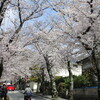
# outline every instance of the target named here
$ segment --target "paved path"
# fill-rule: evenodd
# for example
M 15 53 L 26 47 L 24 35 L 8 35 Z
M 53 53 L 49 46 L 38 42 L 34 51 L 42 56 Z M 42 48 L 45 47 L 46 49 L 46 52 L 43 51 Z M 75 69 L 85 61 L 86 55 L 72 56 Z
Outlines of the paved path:
M 18 91 L 10 91 L 9 90 L 8 95 L 10 98 L 10 100 L 24 100 L 24 96 L 23 93 L 22 93 Z M 32 99 L 30 100 L 52 100 L 52 99 L 41 97 L 43 96 L 38 96 L 33 94 Z

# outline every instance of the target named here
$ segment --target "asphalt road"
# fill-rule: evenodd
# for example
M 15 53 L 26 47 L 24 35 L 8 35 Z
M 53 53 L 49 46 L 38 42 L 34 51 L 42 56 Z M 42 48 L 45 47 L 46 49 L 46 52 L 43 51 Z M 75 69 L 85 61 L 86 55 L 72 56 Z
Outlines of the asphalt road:
M 24 100 L 24 97 L 23 93 L 22 93 L 19 91 L 8 91 L 8 95 L 10 98 L 10 100 Z M 32 99 L 30 100 L 51 100 L 51 99 L 40 97 L 42 96 L 38 96 L 33 94 Z

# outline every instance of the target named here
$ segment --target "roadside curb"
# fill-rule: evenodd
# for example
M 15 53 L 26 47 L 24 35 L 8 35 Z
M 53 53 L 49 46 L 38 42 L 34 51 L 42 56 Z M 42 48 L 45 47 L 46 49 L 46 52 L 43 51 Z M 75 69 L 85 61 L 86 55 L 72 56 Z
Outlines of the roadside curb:
M 49 95 L 36 94 L 35 95 L 45 98 L 52 100 L 65 100 L 67 99 L 59 98 L 61 97 L 53 98 Z

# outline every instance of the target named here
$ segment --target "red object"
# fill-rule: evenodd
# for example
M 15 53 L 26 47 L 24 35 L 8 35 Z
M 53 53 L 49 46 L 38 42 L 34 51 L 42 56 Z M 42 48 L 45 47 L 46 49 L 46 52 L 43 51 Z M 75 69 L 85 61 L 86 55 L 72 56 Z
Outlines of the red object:
M 15 89 L 14 85 L 7 85 L 6 88 L 7 90 L 11 90 L 14 91 Z

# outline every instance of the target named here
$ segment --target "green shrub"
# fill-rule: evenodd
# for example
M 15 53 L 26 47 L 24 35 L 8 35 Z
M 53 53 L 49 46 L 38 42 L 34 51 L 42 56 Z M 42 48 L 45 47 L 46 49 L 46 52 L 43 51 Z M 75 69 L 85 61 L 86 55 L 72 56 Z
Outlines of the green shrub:
M 67 88 L 66 83 L 62 82 L 61 81 L 58 85 L 58 95 L 62 97 L 65 97 L 66 95 L 66 86 Z
M 83 87 L 92 86 L 96 86 L 96 82 L 94 82 L 92 75 L 91 77 L 89 73 L 85 73 L 82 75 L 78 76 L 74 76 L 74 87 L 76 88 Z
M 90 76 L 92 75 L 88 72 L 86 72 L 82 75 L 78 76 L 73 76 L 74 80 L 74 88 L 77 88 L 91 86 L 96 86 L 96 82 L 93 80 L 93 76 Z M 55 80 L 57 88 L 57 89 L 59 96 L 64 97 L 65 97 L 66 93 L 65 95 L 67 88 L 68 90 L 70 85 L 70 81 L 69 77 L 65 77 L 58 76 L 54 78 L 56 79 Z

